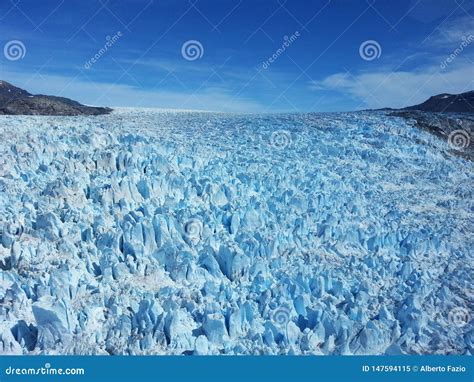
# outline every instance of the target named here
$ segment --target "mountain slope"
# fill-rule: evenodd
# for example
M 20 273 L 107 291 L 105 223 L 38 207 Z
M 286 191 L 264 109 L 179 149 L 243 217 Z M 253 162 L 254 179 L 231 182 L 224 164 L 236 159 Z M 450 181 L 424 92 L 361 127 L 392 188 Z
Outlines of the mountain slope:
M 439 112 L 474 113 L 474 90 L 459 94 L 451 94 L 445 93 L 433 96 L 424 102 L 420 104 L 404 108 L 401 110 L 417 110 L 431 112 Z
M 84 115 L 97 115 L 110 113 L 112 109 L 105 107 L 96 107 L 86 106 L 67 98 L 44 95 L 33 95 L 28 92 L 13 85 L 5 81 L 0 81 L 0 115 L 56 115 L 61 116 Z

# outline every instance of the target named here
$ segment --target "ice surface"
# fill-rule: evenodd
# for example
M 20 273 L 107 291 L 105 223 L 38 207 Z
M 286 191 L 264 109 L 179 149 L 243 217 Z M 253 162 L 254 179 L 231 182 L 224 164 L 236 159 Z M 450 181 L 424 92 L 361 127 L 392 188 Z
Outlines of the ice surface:
M 129 109 L 98 117 L 0 117 L 0 354 L 425 354 L 472 353 L 473 345 L 473 163 L 450 154 L 448 143 L 382 113 L 271 115 L 231 115 L 211 113 L 179 113 Z

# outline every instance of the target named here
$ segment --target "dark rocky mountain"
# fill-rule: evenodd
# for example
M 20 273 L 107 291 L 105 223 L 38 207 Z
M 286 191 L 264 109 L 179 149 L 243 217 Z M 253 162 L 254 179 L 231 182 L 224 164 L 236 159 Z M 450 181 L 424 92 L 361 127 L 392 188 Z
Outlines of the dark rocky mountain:
M 44 95 L 33 95 L 28 92 L 13 85 L 5 81 L 0 81 L 0 115 L 50 115 L 65 116 L 88 115 L 98 115 L 111 113 L 112 109 L 105 107 L 94 107 L 81 104 L 68 98 Z
M 388 115 L 406 119 L 411 124 L 416 127 L 427 131 L 451 143 L 453 153 L 474 161 L 474 145 L 471 144 L 471 137 L 474 137 L 474 91 L 467 92 L 455 95 L 445 93 L 433 96 L 421 104 L 408 107 L 401 109 L 380 109 L 389 112 Z M 464 143 L 463 147 L 456 148 L 452 141 L 461 131 L 464 138 Z
M 441 112 L 464 113 L 474 113 L 474 90 L 459 94 L 451 94 L 445 93 L 433 96 L 424 102 L 420 104 L 404 108 L 401 110 L 416 110 L 430 112 Z

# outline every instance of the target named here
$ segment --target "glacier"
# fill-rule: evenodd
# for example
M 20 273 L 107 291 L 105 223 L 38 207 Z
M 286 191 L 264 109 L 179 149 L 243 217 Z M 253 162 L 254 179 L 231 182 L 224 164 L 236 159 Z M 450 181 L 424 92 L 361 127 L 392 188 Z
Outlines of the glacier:
M 150 109 L 117 109 L 111 115 L 91 117 L 0 116 L 0 354 L 174 354 L 197 355 L 238 354 L 338 355 L 361 354 L 472 354 L 474 341 L 473 233 L 473 162 L 454 154 L 446 141 L 381 112 L 306 114 L 237 114 L 163 111 Z

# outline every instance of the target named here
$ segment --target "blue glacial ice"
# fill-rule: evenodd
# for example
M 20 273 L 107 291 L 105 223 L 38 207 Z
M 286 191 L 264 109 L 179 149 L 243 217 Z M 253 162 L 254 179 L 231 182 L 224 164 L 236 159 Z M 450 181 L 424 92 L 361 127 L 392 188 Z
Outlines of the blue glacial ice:
M 473 308 L 473 163 L 451 153 L 447 142 L 408 125 L 405 121 L 376 112 L 284 115 L 247 115 L 120 109 L 110 115 L 97 117 L 0 117 L 0 354 L 472 354 L 474 341 Z

